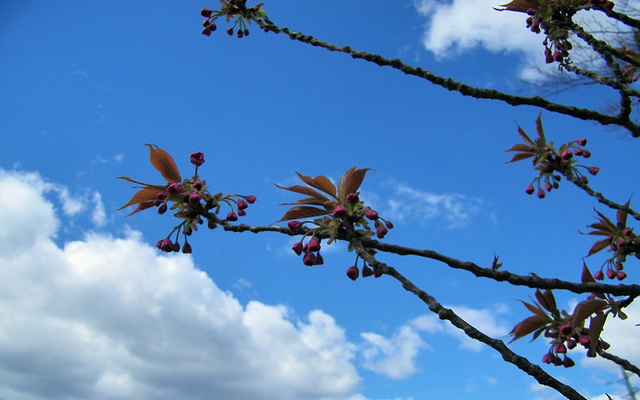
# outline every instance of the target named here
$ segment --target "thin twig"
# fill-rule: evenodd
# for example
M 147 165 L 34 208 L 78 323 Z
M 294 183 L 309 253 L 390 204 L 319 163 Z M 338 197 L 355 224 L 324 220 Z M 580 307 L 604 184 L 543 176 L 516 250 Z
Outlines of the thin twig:
M 598 349 L 597 352 L 600 356 L 615 363 L 620 366 L 626 370 L 636 374 L 640 377 L 640 369 L 627 360 L 619 357 L 615 355 L 609 353 L 601 349 Z

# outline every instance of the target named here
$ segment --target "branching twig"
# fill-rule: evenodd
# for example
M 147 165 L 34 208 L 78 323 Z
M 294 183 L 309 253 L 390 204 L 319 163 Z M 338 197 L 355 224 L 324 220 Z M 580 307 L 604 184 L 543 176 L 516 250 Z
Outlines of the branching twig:
M 640 369 L 627 360 L 619 357 L 615 355 L 609 353 L 601 349 L 598 349 L 597 352 L 600 356 L 615 363 L 620 366 L 626 370 L 636 374 L 640 377 Z
M 283 33 L 295 40 L 332 51 L 341 52 L 349 55 L 355 59 L 362 59 L 376 64 L 380 66 L 389 66 L 406 74 L 418 77 L 449 90 L 458 92 L 465 96 L 481 99 L 499 100 L 511 105 L 529 105 L 539 107 L 549 111 L 567 115 L 580 119 L 596 121 L 603 125 L 617 125 L 628 129 L 633 137 L 640 137 L 640 126 L 636 125 L 627 117 L 606 115 L 592 110 L 555 103 L 539 96 L 527 97 L 507 94 L 497 90 L 473 87 L 432 73 L 426 70 L 408 65 L 398 59 L 389 59 L 379 55 L 361 51 L 357 51 L 347 46 L 337 46 L 288 29 L 279 27 L 269 21 L 265 21 L 252 15 L 246 15 L 260 25 L 263 30 L 273 32 L 277 34 Z

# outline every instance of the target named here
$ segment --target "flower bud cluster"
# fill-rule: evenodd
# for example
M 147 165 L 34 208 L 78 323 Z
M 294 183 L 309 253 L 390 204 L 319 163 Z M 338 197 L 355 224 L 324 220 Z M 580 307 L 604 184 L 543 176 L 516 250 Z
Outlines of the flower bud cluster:
M 303 264 L 307 266 L 312 266 L 325 264 L 320 252 L 322 239 L 317 239 L 315 236 L 315 230 L 311 230 L 306 234 L 311 234 L 311 238 L 305 245 L 304 242 L 305 236 L 291 248 L 299 256 L 303 254 Z M 290 231 L 299 233 L 302 225 L 299 221 L 292 221 L 288 223 Z
M 599 338 L 598 343 L 593 347 L 588 334 L 588 329 L 581 327 L 574 327 L 567 321 L 558 327 L 550 329 L 545 333 L 545 337 L 553 337 L 549 351 L 542 357 L 542 362 L 548 364 L 552 364 L 556 366 L 563 366 L 567 368 L 574 366 L 575 362 L 567 356 L 567 352 L 574 349 L 579 345 L 586 349 L 588 357 L 596 357 L 596 349 L 608 349 L 611 345 Z
M 525 188 L 525 192 L 530 195 L 536 193 L 537 197 L 541 199 L 554 189 L 558 189 L 562 175 L 570 177 L 574 183 L 579 183 L 584 185 L 588 184 L 588 178 L 581 171 L 585 171 L 594 176 L 597 175 L 600 169 L 596 166 L 588 167 L 577 164 L 577 157 L 589 158 L 592 154 L 583 147 L 588 143 L 586 139 L 583 138 L 564 144 L 557 150 L 554 148 L 552 143 L 548 143 L 533 156 L 533 164 L 535 168 L 539 173 L 539 176 L 533 179 L 530 185 Z
M 180 224 L 176 226 L 166 238 L 157 242 L 155 247 L 166 252 L 180 252 L 179 236 L 183 235 L 184 244 L 182 248 L 182 253 L 191 253 L 192 249 L 188 242 L 187 237 L 197 230 L 199 225 L 203 224 L 203 216 L 207 221 L 208 228 L 215 229 L 220 221 L 216 215 L 221 211 L 223 203 L 231 209 L 223 221 L 231 222 L 237 220 L 239 216 L 245 216 L 249 204 L 253 204 L 257 198 L 251 195 L 244 196 L 218 193 L 214 195 L 210 194 L 205 180 L 200 180 L 197 174 L 197 169 L 205 162 L 203 153 L 197 152 L 190 155 L 190 161 L 196 167 L 196 174 L 190 179 L 185 179 L 181 182 L 168 183 L 163 190 L 158 192 L 154 204 L 159 214 L 163 214 L 168 210 L 176 210 L 174 216 L 182 220 Z M 176 237 L 174 243 L 170 239 L 175 232 Z
M 373 275 L 376 279 L 382 276 L 382 272 L 379 268 L 375 267 L 371 267 L 363 260 L 362 272 L 361 274 L 363 278 L 365 278 Z M 360 270 L 358 267 L 358 256 L 353 266 L 349 267 L 346 271 L 346 275 L 350 279 L 354 281 L 358 278 L 360 274 Z M 368 251 L 370 255 L 374 256 L 377 252 L 373 249 L 369 249 Z
M 266 18 L 266 14 L 262 9 L 262 4 L 249 8 L 246 7 L 246 0 L 221 0 L 221 6 L 219 10 L 214 10 L 207 8 L 201 9 L 201 16 L 207 18 L 202 22 L 203 27 L 202 34 L 209 36 L 217 29 L 216 20 L 221 17 L 225 18 L 226 22 L 235 19 L 231 27 L 225 30 L 228 35 L 233 36 L 235 34 L 239 39 L 249 35 L 249 31 L 247 25 L 251 23 L 251 18 Z
M 608 251 L 614 253 L 611 257 L 607 259 L 599 271 L 594 274 L 594 278 L 598 280 L 604 280 L 605 274 L 608 279 L 616 279 L 620 281 L 624 280 L 628 276 L 624 271 L 624 264 L 629 256 L 634 256 L 640 260 L 640 238 L 633 232 L 633 228 L 626 227 L 622 229 L 617 229 L 615 233 L 607 237 L 605 242 L 609 242 Z

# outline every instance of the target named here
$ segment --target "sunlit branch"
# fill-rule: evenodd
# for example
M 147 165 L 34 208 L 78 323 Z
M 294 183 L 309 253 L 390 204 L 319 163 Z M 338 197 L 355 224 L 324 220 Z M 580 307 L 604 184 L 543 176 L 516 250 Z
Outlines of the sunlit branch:
M 600 348 L 597 352 L 600 356 L 615 363 L 623 368 L 628 371 L 634 373 L 640 377 L 640 369 L 627 360 L 619 357 L 615 355 L 609 353 L 601 349 Z
M 630 27 L 640 30 L 640 20 L 631 17 L 625 14 L 617 12 L 613 10 L 598 10 L 604 12 L 608 16 L 613 19 L 617 20 Z
M 481 99 L 499 100 L 514 106 L 525 105 L 540 107 L 549 111 L 567 115 L 580 119 L 596 121 L 603 125 L 617 125 L 625 128 L 630 131 L 633 137 L 640 137 L 640 127 L 628 119 L 620 116 L 613 116 L 604 114 L 591 110 L 555 103 L 539 96 L 527 97 L 507 94 L 497 90 L 473 87 L 432 73 L 426 70 L 408 65 L 398 59 L 389 59 L 379 55 L 361 51 L 357 51 L 347 46 L 338 46 L 318 40 L 311 36 L 305 35 L 299 32 L 294 32 L 286 28 L 281 28 L 270 22 L 267 22 L 249 15 L 263 30 L 273 32 L 277 34 L 284 33 L 292 39 L 331 51 L 341 52 L 349 55 L 355 59 L 362 59 L 380 66 L 389 66 L 406 74 L 418 77 L 451 91 L 455 91 L 465 96 Z

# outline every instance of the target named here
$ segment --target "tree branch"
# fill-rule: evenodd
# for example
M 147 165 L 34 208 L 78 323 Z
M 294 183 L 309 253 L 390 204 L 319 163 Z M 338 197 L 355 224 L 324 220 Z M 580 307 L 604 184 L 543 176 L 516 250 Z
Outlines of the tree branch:
M 601 349 L 598 349 L 597 352 L 600 356 L 615 363 L 620 366 L 626 370 L 636 374 L 640 377 L 640 369 L 627 360 L 607 352 Z
M 514 106 L 523 105 L 529 105 L 539 107 L 549 111 L 567 115 L 580 119 L 596 121 L 603 125 L 617 125 L 625 128 L 631 133 L 632 137 L 640 137 L 640 127 L 628 119 L 620 116 L 613 116 L 582 108 L 555 103 L 539 96 L 527 97 L 507 94 L 496 90 L 473 87 L 432 73 L 426 70 L 408 65 L 397 59 L 389 59 L 379 55 L 355 50 L 347 46 L 338 46 L 324 42 L 298 32 L 293 32 L 287 28 L 281 28 L 269 21 L 258 18 L 251 14 L 245 16 L 255 21 L 264 30 L 273 32 L 277 34 L 284 33 L 292 39 L 331 51 L 341 52 L 349 55 L 355 59 L 362 59 L 380 66 L 389 66 L 406 74 L 418 77 L 451 91 L 455 91 L 465 96 L 481 99 L 499 100 Z

